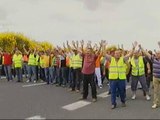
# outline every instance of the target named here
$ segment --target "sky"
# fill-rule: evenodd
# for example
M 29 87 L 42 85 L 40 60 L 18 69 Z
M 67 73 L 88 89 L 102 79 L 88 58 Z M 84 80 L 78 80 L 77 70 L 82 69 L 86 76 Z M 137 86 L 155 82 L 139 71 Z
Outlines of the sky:
M 131 49 L 133 41 L 138 41 L 144 48 L 153 50 L 158 48 L 157 42 L 160 41 L 160 0 L 0 0 L 0 32 L 8 31 L 21 32 L 30 37 L 38 41 L 48 41 L 55 45 L 60 45 L 67 40 L 71 41 L 74 40 L 82 40 L 86 41 L 90 40 L 94 43 L 98 43 L 102 39 L 107 41 L 109 45 L 110 44 L 121 45 L 122 43 L 126 49 Z

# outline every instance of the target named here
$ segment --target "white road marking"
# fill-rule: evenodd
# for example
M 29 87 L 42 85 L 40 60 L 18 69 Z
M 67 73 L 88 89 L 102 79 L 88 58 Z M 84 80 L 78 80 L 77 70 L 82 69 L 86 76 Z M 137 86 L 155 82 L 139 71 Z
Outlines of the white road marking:
M 40 116 L 41 115 L 37 115 L 35 116 L 31 116 L 33 117 L 26 118 L 26 120 L 43 120 L 47 119 Z
M 85 101 L 77 101 L 79 102 L 75 102 L 64 106 L 61 108 L 68 110 L 68 111 L 72 111 L 83 107 L 88 105 L 92 103 L 91 102 Z M 103 92 L 105 93 L 102 93 L 96 96 L 104 98 L 111 96 L 107 94 L 109 93 L 107 92 Z M 126 90 L 130 88 L 132 86 L 126 86 Z
M 72 111 L 83 107 L 87 105 L 91 104 L 91 102 L 85 101 L 81 101 L 83 100 L 77 102 L 67 105 L 63 106 L 62 108 L 67 110 Z
M 111 95 L 108 95 L 108 92 L 104 92 L 96 96 L 103 98 L 109 97 Z M 132 87 L 128 85 L 126 86 L 126 90 Z
M 37 83 L 35 84 L 24 85 L 21 87 L 27 87 L 38 86 L 48 84 L 46 83 Z

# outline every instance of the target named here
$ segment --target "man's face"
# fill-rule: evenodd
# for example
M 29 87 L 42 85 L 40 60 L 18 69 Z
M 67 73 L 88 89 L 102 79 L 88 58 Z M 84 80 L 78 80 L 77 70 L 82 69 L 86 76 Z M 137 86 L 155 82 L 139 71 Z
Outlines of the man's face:
M 87 54 L 91 54 L 92 53 L 91 48 L 87 48 L 86 52 Z
M 121 56 L 121 51 L 120 50 L 116 50 L 114 55 L 116 59 L 119 59 Z
M 139 57 L 139 52 L 137 51 L 135 51 L 133 55 L 135 58 Z

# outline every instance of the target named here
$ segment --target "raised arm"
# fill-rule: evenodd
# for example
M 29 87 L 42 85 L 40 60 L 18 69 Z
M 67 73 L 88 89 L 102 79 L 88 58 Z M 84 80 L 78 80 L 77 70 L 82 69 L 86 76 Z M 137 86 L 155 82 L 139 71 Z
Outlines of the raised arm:
M 139 45 L 139 47 L 145 56 L 149 58 L 150 60 L 152 57 L 148 52 L 143 49 L 141 45 Z
M 111 61 L 111 57 L 113 57 L 111 55 L 107 54 L 106 49 L 107 44 L 105 40 L 103 40 L 102 43 L 102 54 L 105 58 L 106 57 L 107 60 Z
M 26 50 L 25 45 L 24 43 L 23 48 L 24 52 L 28 55 L 29 55 L 29 51 Z
M 131 55 L 132 57 L 133 51 L 134 53 L 136 46 L 137 48 L 138 43 L 136 41 L 131 45 L 133 46 L 131 51 L 123 57 L 125 58 L 123 59 L 128 59 Z

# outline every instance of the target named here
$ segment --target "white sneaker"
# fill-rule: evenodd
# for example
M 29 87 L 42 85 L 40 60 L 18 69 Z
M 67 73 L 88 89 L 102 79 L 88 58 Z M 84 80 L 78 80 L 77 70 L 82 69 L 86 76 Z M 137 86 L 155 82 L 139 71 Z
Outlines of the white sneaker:
M 146 95 L 146 100 L 149 101 L 151 99 L 149 95 Z
M 28 83 L 31 81 L 29 80 L 25 81 Z
M 33 82 L 36 83 L 36 81 Z
M 102 89 L 102 85 L 100 85 L 99 88 Z
M 152 107 L 152 109 L 154 109 L 158 107 L 157 104 L 154 104 Z
M 132 96 L 132 100 L 135 100 L 136 99 L 136 95 L 135 94 Z

